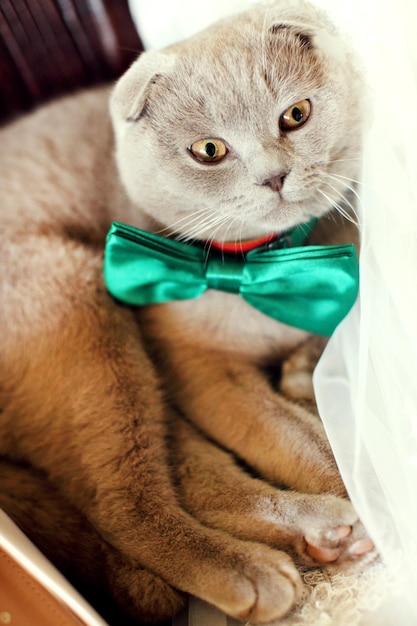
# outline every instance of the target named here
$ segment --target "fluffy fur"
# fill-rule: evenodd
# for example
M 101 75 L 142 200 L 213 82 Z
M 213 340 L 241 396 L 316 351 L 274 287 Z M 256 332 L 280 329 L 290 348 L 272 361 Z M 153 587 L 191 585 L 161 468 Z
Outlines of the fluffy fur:
M 198 300 L 154 306 L 135 311 L 114 301 L 103 286 L 102 261 L 105 235 L 113 219 L 185 239 L 241 240 L 286 229 L 316 216 L 321 218 L 310 241 L 323 243 L 352 241 L 357 236 L 347 219 L 353 197 L 348 187 L 358 165 L 360 145 L 360 87 L 345 50 L 325 20 L 308 5 L 277 2 L 222 22 L 190 40 L 163 51 L 144 53 L 114 88 L 111 97 L 111 122 L 108 110 L 109 90 L 101 89 L 63 99 L 3 129 L 0 136 L 1 279 L 0 414 L 1 504 L 68 575 L 87 587 L 104 588 L 134 620 L 155 621 L 169 617 L 182 606 L 186 593 L 197 595 L 235 617 L 261 623 L 288 613 L 298 596 L 301 582 L 294 563 L 355 561 L 372 548 L 349 502 L 319 419 L 293 398 L 311 399 L 310 375 L 322 341 L 262 316 L 236 296 L 210 291 Z M 207 137 L 221 138 L 228 144 L 228 157 L 213 166 L 194 160 L 186 148 Z M 278 119 L 289 106 L 307 97 L 312 103 L 312 116 L 302 128 L 286 133 L 279 130 Z M 280 391 L 273 376 L 284 363 Z M 278 176 L 282 184 L 275 191 L 271 180 Z

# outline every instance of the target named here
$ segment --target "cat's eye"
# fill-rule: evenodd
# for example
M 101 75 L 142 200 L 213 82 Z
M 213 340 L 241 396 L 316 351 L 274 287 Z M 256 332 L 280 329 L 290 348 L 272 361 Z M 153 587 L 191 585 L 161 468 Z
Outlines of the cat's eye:
M 215 163 L 220 161 L 228 154 L 228 149 L 225 143 L 221 139 L 213 138 L 209 138 L 195 141 L 188 149 L 190 152 L 198 161 L 206 163 Z
M 297 129 L 304 125 L 309 118 L 310 117 L 312 108 L 310 100 L 304 99 L 292 105 L 281 114 L 279 121 L 279 129 L 285 132 Z

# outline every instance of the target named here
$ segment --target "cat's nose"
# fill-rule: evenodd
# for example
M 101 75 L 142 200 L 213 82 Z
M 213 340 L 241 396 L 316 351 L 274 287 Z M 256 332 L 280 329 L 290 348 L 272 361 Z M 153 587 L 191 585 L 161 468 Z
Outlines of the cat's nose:
M 282 191 L 282 190 L 286 176 L 287 176 L 287 172 L 282 172 L 270 178 L 265 180 L 263 183 L 264 186 L 270 186 L 272 190 L 278 192 Z

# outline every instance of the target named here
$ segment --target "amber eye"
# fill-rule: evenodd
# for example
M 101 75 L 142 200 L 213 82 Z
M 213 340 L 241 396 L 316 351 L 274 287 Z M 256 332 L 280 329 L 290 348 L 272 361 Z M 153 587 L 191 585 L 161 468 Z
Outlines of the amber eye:
M 279 122 L 279 126 L 282 131 L 289 131 L 297 129 L 304 125 L 310 116 L 312 107 L 310 100 L 304 99 L 290 106 L 280 117 Z
M 198 161 L 206 163 L 213 163 L 221 161 L 225 157 L 228 152 L 228 149 L 226 145 L 222 140 L 214 138 L 208 138 L 194 142 L 188 149 L 191 153 Z

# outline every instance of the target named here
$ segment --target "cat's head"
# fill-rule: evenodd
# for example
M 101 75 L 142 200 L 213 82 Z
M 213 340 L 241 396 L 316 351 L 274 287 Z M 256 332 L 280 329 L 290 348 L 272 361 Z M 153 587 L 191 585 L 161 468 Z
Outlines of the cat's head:
M 282 230 L 328 212 L 346 191 L 359 166 L 362 116 L 359 81 L 343 44 L 320 13 L 305 3 L 276 2 L 265 7 L 256 7 L 240 15 L 227 19 L 186 41 L 164 50 L 144 52 L 117 84 L 111 100 L 111 111 L 116 137 L 116 155 L 121 178 L 129 196 L 138 209 L 152 216 L 165 232 L 194 238 L 224 241 L 247 239 Z

